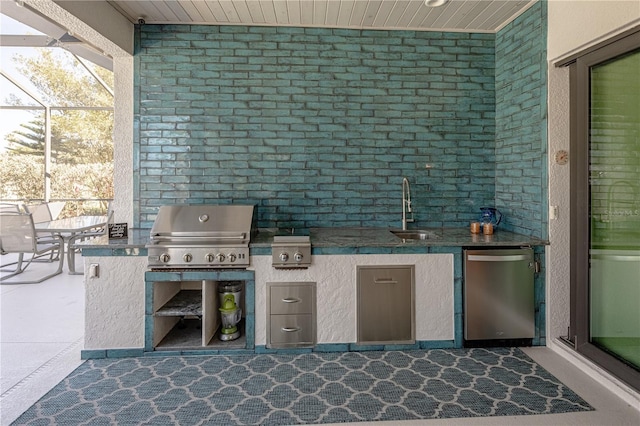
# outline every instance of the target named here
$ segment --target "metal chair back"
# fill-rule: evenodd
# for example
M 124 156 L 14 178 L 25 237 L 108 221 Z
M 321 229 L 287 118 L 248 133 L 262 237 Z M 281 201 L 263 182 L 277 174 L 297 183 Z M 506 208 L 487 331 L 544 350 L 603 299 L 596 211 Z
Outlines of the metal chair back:
M 42 204 L 25 205 L 25 209 L 27 212 L 32 214 L 34 223 L 38 223 L 51 221 L 52 217 L 51 212 L 47 203 L 40 203 Z
M 30 213 L 0 213 L 0 235 L 2 250 L 6 253 L 20 253 L 35 252 L 37 249 L 37 240 L 33 218 Z
M 11 203 L 0 203 L 0 214 L 5 213 L 19 213 L 21 212 L 20 207 L 19 205 Z
M 0 216 L 0 245 L 2 254 L 17 253 L 18 257 L 17 261 L 3 266 L 16 265 L 15 270 L 10 270 L 8 274 L 2 274 L 0 280 L 1 284 L 26 284 L 39 283 L 62 272 L 64 258 L 61 254 L 64 246 L 64 239 L 59 235 L 46 238 L 39 237 L 36 233 L 33 216 L 29 213 L 2 212 Z M 49 253 L 53 256 L 57 251 L 59 260 L 57 271 L 32 280 L 16 281 L 9 282 L 8 279 L 24 272 L 31 263 L 40 256 Z M 26 261 L 23 256 L 31 254 Z

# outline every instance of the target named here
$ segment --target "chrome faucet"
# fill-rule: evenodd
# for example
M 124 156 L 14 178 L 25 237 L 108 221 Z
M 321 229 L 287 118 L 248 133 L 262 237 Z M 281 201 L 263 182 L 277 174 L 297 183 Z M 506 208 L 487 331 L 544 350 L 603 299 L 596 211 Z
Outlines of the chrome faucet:
M 414 222 L 413 214 L 411 206 L 411 201 L 410 186 L 409 182 L 407 178 L 403 178 L 402 185 L 402 230 L 407 230 L 407 222 Z M 407 220 L 406 214 L 411 213 L 411 218 Z

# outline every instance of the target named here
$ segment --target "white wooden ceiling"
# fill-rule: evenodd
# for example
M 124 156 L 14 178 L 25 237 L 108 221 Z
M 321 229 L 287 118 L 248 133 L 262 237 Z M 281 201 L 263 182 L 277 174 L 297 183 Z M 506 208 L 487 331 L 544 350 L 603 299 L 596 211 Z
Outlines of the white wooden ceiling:
M 427 7 L 423 0 L 107 0 L 134 24 L 143 19 L 146 24 L 194 24 L 326 27 L 333 28 L 455 31 L 476 32 L 495 32 L 510 22 L 537 0 L 451 0 L 442 7 Z

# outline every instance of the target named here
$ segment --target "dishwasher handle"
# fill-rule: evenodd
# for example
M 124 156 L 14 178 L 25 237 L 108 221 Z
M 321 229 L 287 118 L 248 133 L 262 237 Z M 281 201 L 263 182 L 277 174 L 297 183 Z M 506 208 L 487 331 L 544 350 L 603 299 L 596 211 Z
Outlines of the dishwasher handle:
M 511 262 L 531 260 L 529 255 L 523 254 L 521 255 L 468 255 L 467 258 L 468 261 L 491 262 Z

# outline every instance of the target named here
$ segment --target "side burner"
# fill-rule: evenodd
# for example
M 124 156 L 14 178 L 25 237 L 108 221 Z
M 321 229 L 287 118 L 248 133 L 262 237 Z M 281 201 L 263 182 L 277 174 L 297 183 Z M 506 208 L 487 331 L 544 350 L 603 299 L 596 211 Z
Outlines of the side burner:
M 310 237 L 307 235 L 276 235 L 273 240 L 272 247 L 272 266 L 277 269 L 304 268 L 308 268 L 311 263 L 311 248 Z

